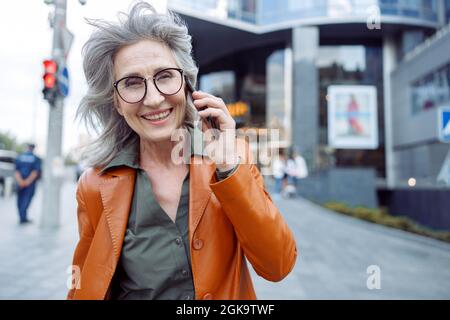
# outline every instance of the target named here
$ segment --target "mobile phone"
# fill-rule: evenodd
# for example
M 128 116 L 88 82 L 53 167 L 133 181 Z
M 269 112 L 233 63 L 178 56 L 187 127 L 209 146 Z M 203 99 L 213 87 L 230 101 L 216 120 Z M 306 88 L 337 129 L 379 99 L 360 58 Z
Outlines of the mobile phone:
M 217 124 L 215 120 L 213 120 L 209 115 L 206 119 L 211 128 L 219 130 L 219 126 Z M 192 94 L 195 90 L 195 89 L 190 81 L 190 80 L 185 77 L 186 85 L 191 95 L 193 101 Z M 206 107 L 205 106 L 203 109 L 199 109 L 202 110 L 206 109 Z

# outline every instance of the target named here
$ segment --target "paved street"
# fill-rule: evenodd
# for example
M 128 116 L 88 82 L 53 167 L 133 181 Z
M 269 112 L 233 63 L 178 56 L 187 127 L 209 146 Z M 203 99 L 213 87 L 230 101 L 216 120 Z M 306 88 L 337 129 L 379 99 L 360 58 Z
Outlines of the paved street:
M 270 283 L 254 274 L 255 288 L 260 299 L 431 299 L 450 298 L 450 245 L 437 241 L 357 220 L 328 211 L 302 199 L 276 201 L 295 235 L 300 255 L 294 269 L 288 277 L 279 283 Z M 66 282 L 69 276 L 66 270 L 71 263 L 72 253 L 77 240 L 75 191 L 76 185 L 72 182 L 67 182 L 64 186 L 61 207 L 61 228 L 56 231 L 43 231 L 38 228 L 42 195 L 40 187 L 30 209 L 30 218 L 34 220 L 34 224 L 23 226 L 17 224 L 15 197 L 0 198 L 0 299 L 64 299 L 67 291 Z M 380 289 L 368 290 L 366 283 L 369 276 L 366 270 L 371 264 L 380 267 Z
M 450 245 L 442 242 L 359 220 L 332 212 L 302 199 L 278 201 L 278 206 L 294 232 L 298 247 L 299 255 L 294 271 L 280 283 L 271 283 L 254 276 L 256 290 L 260 299 L 450 299 Z M 367 268 L 372 265 L 377 265 L 380 269 L 380 289 L 369 290 L 366 284 L 368 277 Z

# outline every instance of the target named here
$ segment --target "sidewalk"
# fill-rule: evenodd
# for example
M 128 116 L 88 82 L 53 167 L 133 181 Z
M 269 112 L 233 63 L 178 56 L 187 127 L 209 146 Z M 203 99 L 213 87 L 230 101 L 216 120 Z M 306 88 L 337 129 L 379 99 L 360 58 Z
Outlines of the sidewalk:
M 282 281 L 278 283 L 268 282 L 256 275 L 250 266 L 258 299 L 450 299 L 450 244 L 388 228 L 334 213 L 300 198 L 287 200 L 283 199 L 275 201 L 293 232 L 297 242 L 299 253 L 296 265 L 290 274 Z M 61 208 L 61 228 L 53 231 L 44 231 L 39 228 L 42 191 L 40 186 L 30 208 L 30 217 L 35 223 L 19 227 L 16 209 L 15 197 L 0 199 L 0 299 L 65 299 L 67 291 L 66 283 L 71 275 L 65 271 L 71 264 L 72 255 L 78 238 L 76 216 L 75 183 L 69 182 L 63 186 Z M 381 273 L 381 289 L 368 290 L 366 283 L 368 276 L 366 269 L 372 265 L 379 266 Z
M 70 273 L 66 273 L 67 268 L 71 265 L 72 256 L 77 240 L 76 204 L 75 197 L 76 184 L 72 182 L 64 184 L 62 189 L 61 214 L 61 227 L 57 230 L 42 230 L 38 227 L 40 222 L 42 195 L 42 185 L 39 186 L 29 210 L 29 217 L 34 223 L 27 225 L 19 225 L 16 204 L 16 197 L 0 198 L 0 257 L 0 299 L 64 299 L 67 292 L 66 282 L 69 278 Z

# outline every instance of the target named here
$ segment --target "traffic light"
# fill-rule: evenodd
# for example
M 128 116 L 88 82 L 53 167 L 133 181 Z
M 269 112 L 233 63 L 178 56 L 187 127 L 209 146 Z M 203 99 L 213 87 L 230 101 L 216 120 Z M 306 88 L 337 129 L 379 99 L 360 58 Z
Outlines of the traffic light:
M 44 74 L 43 78 L 44 82 L 44 86 L 43 91 L 44 99 L 48 100 L 52 105 L 58 93 L 57 90 L 57 74 L 58 66 L 55 60 L 45 60 L 43 61 L 44 69 Z

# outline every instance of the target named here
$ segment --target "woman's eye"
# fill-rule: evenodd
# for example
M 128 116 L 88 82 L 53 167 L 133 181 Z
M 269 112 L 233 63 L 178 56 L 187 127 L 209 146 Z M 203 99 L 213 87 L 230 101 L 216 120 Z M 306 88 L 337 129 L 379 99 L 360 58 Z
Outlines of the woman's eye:
M 129 78 L 131 79 L 126 79 L 125 82 L 125 87 L 136 86 L 140 85 L 142 84 L 142 80 L 141 79 L 133 78 Z
M 159 75 L 158 74 L 157 80 L 160 80 L 169 79 L 173 77 L 172 73 L 168 72 L 165 72 L 163 73 Z

